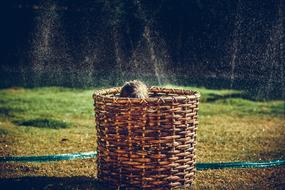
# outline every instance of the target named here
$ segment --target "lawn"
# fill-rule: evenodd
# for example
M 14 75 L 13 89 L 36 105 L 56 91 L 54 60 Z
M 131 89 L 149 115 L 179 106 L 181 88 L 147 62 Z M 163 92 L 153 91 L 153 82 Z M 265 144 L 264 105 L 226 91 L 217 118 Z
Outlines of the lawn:
M 92 151 L 96 150 L 96 135 L 94 117 L 92 94 L 94 90 L 86 89 L 76 89 L 53 87 L 27 89 L 23 88 L 12 88 L 0 90 L 0 156 L 43 155 Z M 279 100 L 258 101 L 251 97 L 246 92 L 234 90 L 218 90 L 190 87 L 167 86 L 171 87 L 197 90 L 202 94 L 199 113 L 199 128 L 197 138 L 197 162 L 220 162 L 243 161 L 264 161 L 280 159 L 285 159 L 285 112 L 285 101 Z M 27 187 L 54 189 L 66 188 L 71 189 L 104 189 L 101 184 L 93 180 L 96 176 L 96 166 L 95 159 L 36 163 L 0 163 L 0 185 L 23 185 L 22 188 Z M 276 168 L 262 169 L 239 169 L 205 170 L 197 172 L 194 189 L 280 189 L 285 188 L 285 166 Z

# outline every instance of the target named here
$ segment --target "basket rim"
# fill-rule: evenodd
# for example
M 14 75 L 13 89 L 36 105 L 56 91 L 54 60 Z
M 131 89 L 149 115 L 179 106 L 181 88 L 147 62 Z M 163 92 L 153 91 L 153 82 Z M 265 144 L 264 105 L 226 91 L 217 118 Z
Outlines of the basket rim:
M 94 100 L 100 98 L 105 99 L 103 100 L 117 101 L 121 100 L 125 101 L 126 100 L 129 102 L 156 102 L 163 101 L 161 102 L 170 101 L 175 101 L 189 99 L 199 99 L 201 95 L 198 91 L 189 90 L 183 89 L 171 88 L 163 87 L 153 86 L 147 89 L 150 91 L 157 92 L 162 91 L 160 92 L 168 93 L 177 94 L 177 96 L 170 96 L 158 97 L 138 98 L 120 97 L 118 96 L 111 97 L 106 95 L 117 93 L 119 93 L 121 89 L 121 87 L 114 87 L 105 89 L 95 90 L 93 94 L 93 98 Z

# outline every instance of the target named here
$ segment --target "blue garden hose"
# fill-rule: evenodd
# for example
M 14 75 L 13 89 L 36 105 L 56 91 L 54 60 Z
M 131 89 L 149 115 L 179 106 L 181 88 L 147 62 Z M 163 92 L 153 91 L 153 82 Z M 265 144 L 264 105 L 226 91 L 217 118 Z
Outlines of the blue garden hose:
M 93 152 L 78 153 L 64 154 L 51 155 L 41 156 L 14 156 L 0 157 L 0 163 L 5 162 L 41 162 L 58 161 L 69 160 L 82 159 L 95 158 L 97 154 L 97 151 Z
M 78 153 L 64 154 L 51 155 L 41 156 L 14 156 L 0 157 L 0 163 L 7 162 L 41 162 L 60 161 L 67 160 L 84 159 L 95 158 L 97 154 L 97 151 L 93 152 Z M 268 168 L 281 166 L 285 165 L 285 160 L 271 160 L 273 161 L 253 162 L 233 162 L 211 163 L 196 163 L 196 169 L 199 170 L 215 169 L 234 168 Z
M 234 168 L 267 168 L 276 167 L 280 166 L 285 165 L 285 160 L 272 160 L 272 161 L 254 162 L 231 162 L 213 163 L 197 163 L 196 166 L 197 170 L 215 169 Z

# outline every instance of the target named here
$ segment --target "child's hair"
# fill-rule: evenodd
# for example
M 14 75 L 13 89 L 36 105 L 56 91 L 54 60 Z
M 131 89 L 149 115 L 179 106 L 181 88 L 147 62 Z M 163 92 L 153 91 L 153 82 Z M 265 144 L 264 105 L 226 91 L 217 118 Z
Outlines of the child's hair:
M 121 87 L 120 96 L 121 97 L 140 98 L 148 98 L 148 90 L 146 85 L 142 82 L 138 80 L 134 80 L 132 81 L 126 82 L 122 88 Z

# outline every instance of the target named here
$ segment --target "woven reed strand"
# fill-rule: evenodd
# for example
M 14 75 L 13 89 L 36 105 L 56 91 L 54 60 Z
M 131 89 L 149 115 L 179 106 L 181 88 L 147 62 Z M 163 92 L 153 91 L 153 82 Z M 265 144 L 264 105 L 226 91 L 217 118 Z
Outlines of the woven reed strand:
M 195 174 L 195 158 L 196 130 L 198 126 L 198 119 L 197 114 L 200 94 L 197 92 L 187 90 L 153 87 L 149 89 L 149 98 L 144 99 L 134 98 L 122 98 L 115 95 L 119 93 L 120 88 L 112 88 L 95 92 L 93 96 L 95 109 L 98 152 L 97 162 L 98 174 L 98 179 L 104 181 L 117 188 L 130 189 L 172 189 L 178 187 L 188 187 L 192 184 Z

